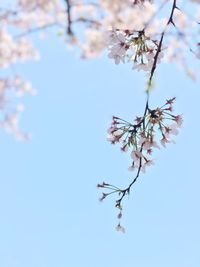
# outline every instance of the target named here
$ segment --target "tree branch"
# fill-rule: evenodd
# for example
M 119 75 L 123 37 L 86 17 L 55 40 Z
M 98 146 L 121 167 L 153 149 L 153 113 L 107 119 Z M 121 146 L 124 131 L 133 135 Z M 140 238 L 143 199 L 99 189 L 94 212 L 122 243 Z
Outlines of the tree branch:
M 67 15 L 67 34 L 69 35 L 73 35 L 72 26 L 71 11 L 71 5 L 70 0 L 65 0 L 67 7 L 67 11 L 66 9 Z

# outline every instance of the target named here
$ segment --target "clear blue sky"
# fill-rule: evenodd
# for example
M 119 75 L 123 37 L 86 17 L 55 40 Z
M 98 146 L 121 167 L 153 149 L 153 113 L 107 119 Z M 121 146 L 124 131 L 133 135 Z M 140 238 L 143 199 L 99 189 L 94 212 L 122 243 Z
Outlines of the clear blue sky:
M 16 67 L 26 77 L 31 80 L 38 93 L 35 98 L 25 97 L 26 108 L 21 121 L 21 126 L 33 134 L 31 142 L 19 143 L 13 137 L 0 132 L 1 162 L 0 191 L 0 267 L 7 267 L 200 267 L 200 226 L 199 203 L 200 199 L 199 160 L 199 134 L 200 130 L 199 115 L 200 83 L 194 83 L 173 66 L 161 65 L 156 77 L 156 87 L 151 97 L 151 104 L 159 105 L 168 97 L 177 96 L 176 111 L 184 114 L 184 126 L 176 139 L 177 143 L 156 153 L 156 165 L 148 169 L 146 175 L 141 176 L 125 205 L 123 224 L 126 228 L 126 235 L 115 231 L 117 213 L 112 199 L 99 203 L 98 198 L 100 193 L 96 188 L 96 184 L 104 180 L 120 185 L 129 183 L 132 173 L 127 171 L 130 161 L 128 154 L 121 153 L 118 147 L 112 146 L 106 141 L 106 134 L 112 115 L 116 115 L 131 119 L 143 112 L 145 97 L 143 90 L 144 86 L 144 77 L 142 73 L 133 72 L 130 65 L 117 66 L 105 56 L 99 59 L 82 62 L 75 53 L 68 51 L 62 41 L 54 36 L 37 44 L 41 51 L 42 58 L 40 62 L 21 65 Z M 195 66 L 200 67 L 199 62 Z

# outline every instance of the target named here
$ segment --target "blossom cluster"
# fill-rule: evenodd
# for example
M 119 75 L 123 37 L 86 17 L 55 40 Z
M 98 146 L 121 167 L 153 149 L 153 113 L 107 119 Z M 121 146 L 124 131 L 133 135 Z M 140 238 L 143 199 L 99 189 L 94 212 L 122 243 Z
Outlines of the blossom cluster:
M 10 34 L 4 29 L 0 29 L 0 68 L 4 68 L 18 61 L 23 61 L 31 59 L 38 59 L 39 56 L 38 53 L 33 47 L 31 42 L 25 38 L 21 38 L 17 40 L 14 40 Z
M 16 76 L 12 78 L 0 78 L 0 108 L 1 112 L 0 117 L 0 128 L 4 129 L 7 132 L 13 134 L 16 138 L 18 140 L 25 140 L 29 139 L 30 136 L 19 128 L 19 122 L 20 114 L 24 111 L 24 107 L 22 104 L 18 103 L 18 99 L 26 94 L 33 95 L 37 94 L 35 90 L 34 90 L 29 82 L 24 80 L 23 78 L 17 75 L 18 76 Z M 9 100 L 12 98 L 12 101 Z
M 166 60 L 180 65 L 190 77 L 196 77 L 195 70 L 188 66 L 187 61 L 187 53 L 194 50 L 194 54 L 199 60 L 199 29 L 200 13 L 199 0 L 184 1 L 184 5 L 179 1 L 123 0 L 125 1 L 117 0 L 112 1 L 104 0 L 93 0 L 89 1 L 83 0 L 38 0 L 34 1 L 26 0 L 13 0 L 11 5 L 2 4 L 0 11 L 0 68 L 5 68 L 12 67 L 12 65 L 20 62 L 38 58 L 39 54 L 34 45 L 35 38 L 31 38 L 32 34 L 39 33 L 39 37 L 45 37 L 49 29 L 53 28 L 57 34 L 61 38 L 69 45 L 78 46 L 80 49 L 82 58 L 98 57 L 108 46 L 109 52 L 109 57 L 113 59 L 116 64 L 127 61 L 132 63 L 133 69 L 139 70 L 150 71 L 153 67 L 153 62 L 157 54 L 156 65 L 162 60 Z M 159 40 L 169 18 L 167 14 L 170 14 L 171 6 L 176 1 L 175 9 L 173 13 L 173 22 L 176 27 L 172 27 L 167 30 L 161 51 L 159 51 Z M 188 6 L 193 10 L 192 15 L 188 14 Z M 7 80 L 12 77 L 6 77 Z
M 133 123 L 120 118 L 114 116 L 112 120 L 111 126 L 108 130 L 108 135 L 107 139 L 111 144 L 115 144 L 120 143 L 122 151 L 126 152 L 130 151 L 132 160 L 131 166 L 129 167 L 129 171 L 141 169 L 144 173 L 148 166 L 154 165 L 154 161 L 152 157 L 154 149 L 160 149 L 160 146 L 166 147 L 166 144 L 170 143 L 174 143 L 173 135 L 177 135 L 182 124 L 183 119 L 181 115 L 173 115 L 173 103 L 176 98 L 172 98 L 167 100 L 163 106 L 151 109 L 147 106 L 144 116 L 140 117 L 136 117 Z
M 109 32 L 109 42 L 108 46 L 109 52 L 108 56 L 114 59 L 115 63 L 118 64 L 121 62 L 125 63 L 126 58 L 129 62 L 133 62 L 133 69 L 148 71 L 150 71 L 153 65 L 155 56 L 159 48 L 159 44 L 157 40 L 152 40 L 146 36 L 144 31 L 131 32 L 129 29 L 123 31 L 117 30 L 113 30 Z M 159 52 L 157 63 L 159 63 L 161 58 L 163 57 L 163 53 Z
M 153 109 L 149 107 L 148 99 L 143 116 L 134 118 L 136 119 L 132 123 L 115 116 L 113 116 L 111 125 L 108 130 L 107 140 L 112 144 L 120 144 L 121 151 L 130 153 L 131 159 L 131 164 L 128 169 L 132 171 L 136 170 L 136 174 L 129 186 L 123 189 L 111 184 L 104 182 L 97 185 L 97 187 L 108 192 L 103 192 L 100 201 L 102 201 L 110 195 L 116 194 L 117 198 L 115 202 L 115 206 L 119 211 L 117 218 L 120 220 L 122 217 L 122 202 L 125 196 L 129 194 L 132 186 L 137 180 L 141 172 L 145 172 L 147 167 L 155 164 L 153 157 L 152 157 L 155 149 L 159 149 L 169 143 L 175 143 L 173 136 L 177 135 L 181 126 L 182 126 L 183 120 L 182 115 L 177 115 L 173 113 L 173 108 L 175 97 L 167 99 L 165 103 L 161 106 Z M 126 231 L 119 221 L 116 230 L 124 233 Z

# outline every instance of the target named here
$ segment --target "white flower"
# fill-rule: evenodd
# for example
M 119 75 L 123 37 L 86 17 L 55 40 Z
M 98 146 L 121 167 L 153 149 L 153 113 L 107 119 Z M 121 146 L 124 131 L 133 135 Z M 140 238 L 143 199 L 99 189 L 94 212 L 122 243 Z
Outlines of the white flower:
M 169 130 L 169 134 L 178 135 L 179 132 L 177 128 L 178 128 L 178 127 L 177 123 L 173 123 L 175 124 L 170 125 L 167 127 Z
M 138 160 L 139 162 L 142 157 L 143 156 L 141 152 L 137 150 L 133 150 L 135 151 L 132 151 L 131 156 L 135 164 L 136 162 L 137 164 Z
M 109 37 L 110 37 L 109 40 L 108 48 L 110 51 L 108 55 L 109 58 L 113 58 L 115 60 L 115 64 L 119 64 L 121 62 L 125 63 L 124 62 L 124 58 L 126 54 L 127 49 L 126 44 L 126 40 L 125 35 L 120 32 L 118 34 L 116 31 L 112 31 Z
M 153 136 L 152 136 L 149 141 L 147 138 L 143 138 L 143 137 L 141 138 L 139 144 L 142 145 L 144 150 L 148 150 L 152 148 L 153 147 L 160 149 L 160 148 L 156 141 L 154 141 Z
M 134 171 L 135 169 L 134 165 L 132 165 L 128 167 L 128 171 Z
M 181 115 L 177 115 L 176 117 L 175 115 L 175 120 L 179 128 L 182 126 L 183 120 L 183 119 Z
M 106 141 L 112 142 L 110 143 L 115 142 L 116 138 L 113 134 L 108 134 L 106 139 L 108 140 Z
M 126 51 L 125 47 L 120 44 L 118 44 L 114 46 L 111 49 L 110 54 L 109 52 L 108 57 L 112 59 L 113 58 L 115 62 L 115 64 L 119 64 L 121 62 L 125 63 L 124 62 L 124 57 L 126 53 Z
M 143 165 L 141 170 L 143 170 L 141 171 L 145 173 L 147 165 L 148 166 L 155 165 L 154 161 L 152 160 L 146 160 L 146 161 Z
M 166 144 L 172 142 L 168 139 L 167 138 L 165 135 L 160 141 L 160 142 L 164 148 L 165 146 L 166 148 Z

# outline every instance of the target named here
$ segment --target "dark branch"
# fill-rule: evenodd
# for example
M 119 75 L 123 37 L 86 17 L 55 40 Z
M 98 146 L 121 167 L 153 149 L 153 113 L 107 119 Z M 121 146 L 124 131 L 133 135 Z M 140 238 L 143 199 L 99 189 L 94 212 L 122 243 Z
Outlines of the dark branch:
M 65 0 L 67 7 L 66 11 L 67 13 L 67 34 L 72 35 L 73 35 L 72 26 L 71 11 L 71 5 L 70 0 Z
M 154 58 L 153 64 L 151 69 L 150 74 L 148 85 L 150 87 L 152 83 L 152 79 L 154 75 L 157 65 L 159 53 L 161 52 L 162 45 L 165 33 L 166 33 L 167 28 L 170 23 L 173 24 L 174 27 L 176 27 L 174 21 L 173 22 L 173 17 L 175 9 L 177 9 L 178 8 L 176 4 L 176 0 L 174 0 L 173 3 L 171 11 L 167 24 L 165 28 L 161 34 L 161 36 L 158 46 L 157 51 Z

